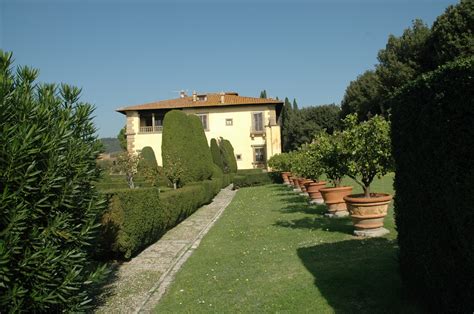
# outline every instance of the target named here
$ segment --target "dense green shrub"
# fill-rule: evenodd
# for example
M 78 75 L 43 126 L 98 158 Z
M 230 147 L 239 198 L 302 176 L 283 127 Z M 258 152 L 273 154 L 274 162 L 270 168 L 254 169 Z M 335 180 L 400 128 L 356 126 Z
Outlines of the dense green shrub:
M 92 243 L 98 227 L 98 218 L 104 209 L 104 201 L 91 183 L 99 178 L 96 162 L 101 147 L 92 120 L 93 106 L 78 102 L 80 89 L 64 85 L 59 88 L 53 84 L 35 85 L 38 71 L 23 67 L 18 68 L 16 75 L 11 72 L 11 54 L 0 51 L 0 253 L 0 307 L 2 312 L 78 312 L 87 310 L 92 295 L 91 288 L 104 276 L 104 267 L 97 268 L 91 260 Z
M 273 169 L 272 170 L 276 171 L 285 172 L 289 172 L 291 169 L 290 159 L 288 153 L 279 153 L 281 154 L 276 154 L 270 157 L 268 161 L 268 166 Z
M 245 187 L 262 185 L 276 183 L 282 183 L 281 172 L 260 172 L 262 173 L 245 174 L 247 175 L 238 174 L 233 178 L 234 188 L 238 188 Z
M 314 141 L 315 145 L 317 145 L 320 156 L 320 162 L 328 179 L 331 181 L 335 188 L 341 185 L 343 177 L 349 173 L 349 163 L 350 153 L 347 148 L 346 142 L 342 132 L 336 132 L 332 135 L 323 132 L 318 135 Z
M 392 132 L 393 152 L 396 165 L 395 188 L 395 211 L 400 251 L 400 265 L 403 280 L 412 293 L 417 294 L 433 312 L 444 312 L 471 313 L 474 307 L 474 212 L 472 208 L 474 201 L 474 101 L 474 57 L 449 64 L 430 74 L 424 75 L 404 88 L 393 100 Z
M 213 161 L 222 171 L 225 171 L 224 163 L 222 157 L 220 149 L 217 143 L 217 140 L 213 138 L 210 143 L 210 148 Z
M 154 152 L 152 148 L 147 146 L 142 149 L 140 153 L 141 157 L 139 161 L 138 168 L 138 173 L 144 177 L 148 183 L 152 186 L 159 186 L 161 180 L 162 184 L 162 169 L 158 165 Z
M 220 145 L 221 152 L 222 158 L 224 165 L 224 172 L 227 173 L 234 173 L 234 175 L 237 171 L 237 163 L 232 144 L 228 140 L 221 138 Z
M 107 192 L 109 207 L 102 219 L 103 224 L 100 249 L 99 255 L 106 258 L 119 257 L 129 258 L 137 254 L 144 248 L 153 243 L 158 239 L 168 230 L 197 210 L 201 205 L 209 203 L 224 185 L 228 185 L 230 176 L 226 175 L 220 178 L 191 183 L 180 189 L 160 193 L 157 188 L 141 189 L 126 189 Z
M 199 118 L 193 115 L 189 116 L 178 110 L 172 110 L 165 115 L 163 126 L 162 152 L 164 172 L 172 183 L 175 183 L 178 187 L 190 182 L 205 180 L 210 178 L 212 174 L 212 158 L 208 144 Z

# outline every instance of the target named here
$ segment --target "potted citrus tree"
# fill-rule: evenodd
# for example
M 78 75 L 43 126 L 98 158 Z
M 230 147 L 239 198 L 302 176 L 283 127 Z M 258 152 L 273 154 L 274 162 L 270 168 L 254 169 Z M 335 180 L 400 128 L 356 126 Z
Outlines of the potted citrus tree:
M 288 153 L 280 153 L 282 154 L 277 154 L 272 156 L 268 161 L 268 166 L 273 169 L 272 170 L 280 172 L 284 183 L 285 184 L 289 185 L 290 184 L 289 177 L 291 176 L 289 158 Z
M 346 202 L 355 227 L 355 234 L 361 236 L 380 236 L 389 232 L 383 226 L 384 217 L 387 215 L 388 206 L 392 198 L 391 195 L 384 193 L 375 193 L 370 190 L 370 186 L 375 177 L 381 177 L 393 168 L 393 161 L 391 153 L 390 126 L 389 122 L 381 116 L 375 116 L 369 120 L 364 122 L 358 123 L 356 115 L 348 115 L 344 121 L 346 128 L 344 132 L 344 137 L 348 150 L 351 152 L 348 164 L 348 175 L 363 188 L 364 193 L 349 195 L 344 198 Z
M 322 204 L 325 203 L 319 190 L 325 187 L 327 181 L 320 181 L 320 176 L 324 173 L 324 169 L 321 163 L 321 151 L 319 148 L 319 144 L 316 138 L 312 143 L 304 145 L 302 149 L 303 158 L 302 161 L 302 173 L 304 177 L 308 179 L 304 184 L 307 193 L 310 199 L 310 203 L 315 204 Z
M 332 136 L 322 132 L 316 139 L 320 150 L 321 158 L 321 163 L 325 171 L 327 177 L 334 187 L 327 187 L 319 190 L 328 208 L 328 217 L 342 217 L 348 215 L 347 207 L 345 202 L 344 197 L 352 193 L 352 186 L 342 186 L 342 179 L 348 172 L 348 152 L 346 148 L 342 133 L 336 131 Z
M 302 184 L 301 184 L 304 178 L 303 177 L 303 158 L 304 158 L 303 154 L 301 150 L 297 150 L 299 151 L 294 151 L 290 153 L 290 169 L 295 189 L 293 189 L 297 192 L 303 192 Z

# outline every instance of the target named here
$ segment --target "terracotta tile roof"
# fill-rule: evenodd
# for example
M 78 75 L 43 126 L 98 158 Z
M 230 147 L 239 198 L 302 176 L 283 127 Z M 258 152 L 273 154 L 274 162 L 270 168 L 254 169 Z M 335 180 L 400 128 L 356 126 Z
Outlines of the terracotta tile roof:
M 222 106 L 245 105 L 272 104 L 283 104 L 283 102 L 281 101 L 269 98 L 260 98 L 240 96 L 236 93 L 230 92 L 224 94 L 224 102 L 221 104 L 221 94 L 216 93 L 204 94 L 200 94 L 196 95 L 197 100 L 193 101 L 193 96 L 187 96 L 180 98 L 160 101 L 139 105 L 137 105 L 119 108 L 115 110 L 124 114 L 127 111 L 161 109 L 174 109 L 198 107 L 213 107 Z

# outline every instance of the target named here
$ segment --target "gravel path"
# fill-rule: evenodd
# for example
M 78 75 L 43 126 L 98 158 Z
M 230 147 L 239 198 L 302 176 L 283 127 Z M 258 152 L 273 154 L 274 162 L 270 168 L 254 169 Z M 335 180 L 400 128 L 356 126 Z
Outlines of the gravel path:
M 122 264 L 118 267 L 115 280 L 104 288 L 104 292 L 100 298 L 104 300 L 104 304 L 95 310 L 99 313 L 147 313 L 152 311 L 154 307 L 159 301 L 172 281 L 176 273 L 188 258 L 199 245 L 200 241 L 209 230 L 232 200 L 236 192 L 229 186 L 219 192 L 211 203 L 202 207 L 181 223 L 169 231 L 158 241 L 146 249 L 130 261 Z

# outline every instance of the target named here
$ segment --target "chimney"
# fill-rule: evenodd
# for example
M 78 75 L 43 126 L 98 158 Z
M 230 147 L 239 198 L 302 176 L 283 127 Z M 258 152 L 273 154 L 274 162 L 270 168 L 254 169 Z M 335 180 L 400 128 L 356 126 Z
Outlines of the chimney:
M 184 90 L 181 90 L 180 93 L 180 98 L 182 98 L 186 97 L 186 94 Z
M 193 101 L 193 102 L 197 101 L 197 95 L 196 91 L 193 91 L 192 95 Z
M 225 101 L 225 94 L 226 93 L 222 92 L 220 94 L 220 101 L 223 105 Z

